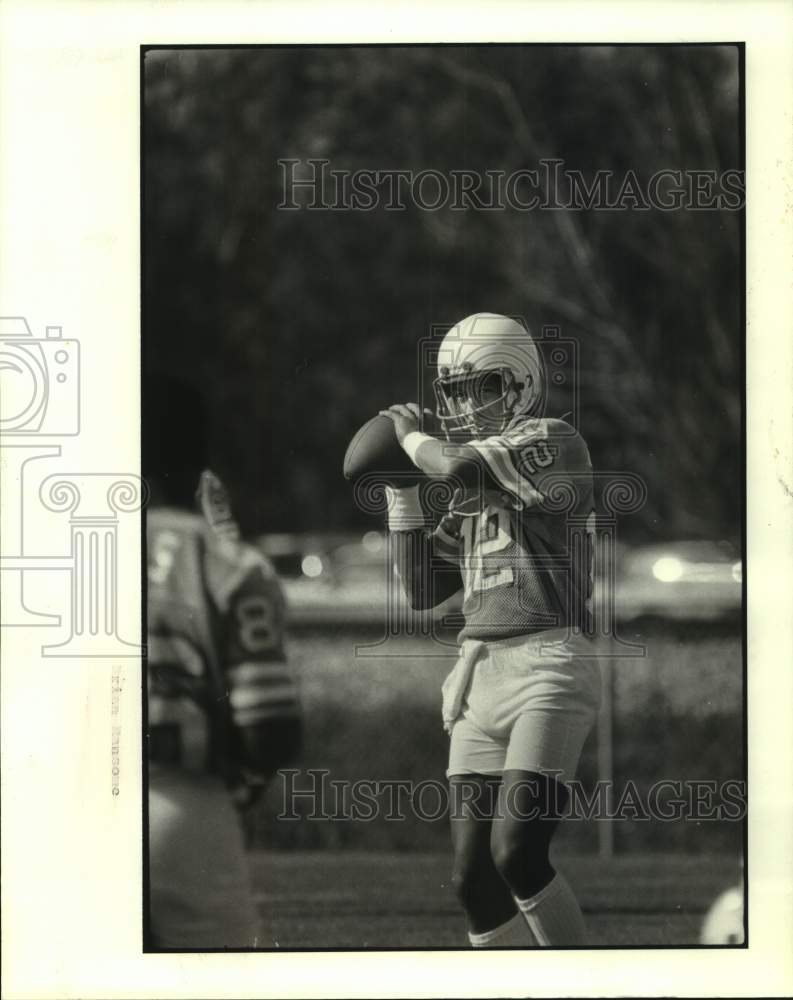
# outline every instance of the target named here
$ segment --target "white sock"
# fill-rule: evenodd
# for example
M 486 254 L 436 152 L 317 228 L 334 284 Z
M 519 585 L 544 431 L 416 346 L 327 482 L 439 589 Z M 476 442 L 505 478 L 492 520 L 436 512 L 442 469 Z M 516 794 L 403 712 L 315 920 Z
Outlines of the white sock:
M 583 916 L 577 900 L 571 888 L 561 874 L 557 873 L 549 884 L 532 897 L 525 900 L 515 900 L 537 944 L 541 946 L 585 945 L 585 934 Z
M 534 945 L 526 923 L 521 913 L 516 913 L 509 921 L 489 931 L 477 934 L 469 933 L 469 938 L 472 948 L 530 947 Z

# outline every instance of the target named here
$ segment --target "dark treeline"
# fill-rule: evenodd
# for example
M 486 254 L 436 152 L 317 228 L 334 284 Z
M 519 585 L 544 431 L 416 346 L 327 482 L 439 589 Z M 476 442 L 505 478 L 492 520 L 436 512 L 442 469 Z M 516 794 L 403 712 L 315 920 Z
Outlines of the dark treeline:
M 522 315 L 534 331 L 553 323 L 579 342 L 580 425 L 598 469 L 639 473 L 648 483 L 648 504 L 625 524 L 626 536 L 638 539 L 704 537 L 738 539 L 740 529 L 741 245 L 742 215 L 727 210 L 457 210 L 453 208 L 355 211 L 280 211 L 284 174 L 278 159 L 325 158 L 333 170 L 517 171 L 553 157 L 589 178 L 606 169 L 619 181 L 631 170 L 643 183 L 659 170 L 726 172 L 740 167 L 738 52 L 730 47 L 577 47 L 573 46 L 225 50 L 152 52 L 145 58 L 145 370 L 180 373 L 203 391 L 211 413 L 213 464 L 228 479 L 246 530 L 330 530 L 368 524 L 370 519 L 355 510 L 340 468 L 345 446 L 357 426 L 385 404 L 417 398 L 417 344 L 434 327 L 483 310 Z

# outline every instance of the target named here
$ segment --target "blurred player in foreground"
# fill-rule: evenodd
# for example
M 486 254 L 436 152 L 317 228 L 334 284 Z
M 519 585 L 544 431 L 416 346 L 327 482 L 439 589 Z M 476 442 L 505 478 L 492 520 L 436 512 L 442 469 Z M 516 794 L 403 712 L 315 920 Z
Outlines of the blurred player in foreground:
M 736 885 L 722 892 L 710 906 L 703 921 L 700 934 L 700 943 L 704 945 L 728 945 L 739 946 L 745 943 L 745 899 L 742 885 Z
M 240 812 L 254 803 L 270 775 L 293 758 L 300 741 L 300 718 L 295 686 L 283 653 L 283 597 L 273 569 L 258 551 L 241 541 L 225 489 L 211 472 L 199 473 L 205 459 L 203 418 L 198 397 L 179 382 L 150 380 L 144 400 L 144 472 L 152 494 L 147 519 L 148 579 L 148 815 L 150 944 L 156 948 L 244 948 L 258 945 L 258 920 L 243 844 Z M 200 514 L 188 509 L 197 502 Z
M 412 608 L 432 608 L 464 587 L 460 657 L 443 688 L 443 720 L 450 735 L 449 777 L 452 794 L 453 882 L 468 918 L 470 943 L 475 947 L 575 946 L 585 944 L 583 917 L 572 888 L 549 861 L 549 845 L 568 795 L 565 782 L 573 779 L 583 743 L 595 720 L 600 700 L 600 671 L 591 654 L 591 534 L 594 529 L 592 474 L 588 449 L 578 433 L 565 421 L 541 417 L 543 388 L 540 356 L 524 326 L 506 317 L 484 313 L 468 317 L 450 330 L 440 347 L 435 392 L 446 441 L 420 432 L 418 405 L 402 403 L 382 412 L 393 420 L 399 442 L 415 465 L 429 477 L 455 477 L 460 485 L 450 511 L 433 532 L 425 526 L 417 489 L 390 489 L 389 528 L 394 534 L 396 566 Z M 558 514 L 548 500 L 560 485 L 573 491 L 573 506 Z

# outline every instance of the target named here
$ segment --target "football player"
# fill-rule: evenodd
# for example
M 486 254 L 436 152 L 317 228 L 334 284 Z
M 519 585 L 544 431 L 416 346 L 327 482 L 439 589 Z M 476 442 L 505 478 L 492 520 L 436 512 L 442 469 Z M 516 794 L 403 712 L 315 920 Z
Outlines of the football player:
M 544 387 L 540 353 L 523 325 L 505 316 L 483 313 L 467 317 L 450 330 L 440 347 L 434 388 L 444 439 L 423 433 L 417 404 L 398 404 L 382 412 L 393 421 L 400 444 L 417 467 L 430 477 L 449 477 L 458 486 L 450 512 L 434 530 L 424 525 L 418 487 L 389 490 L 389 528 L 394 534 L 396 568 L 412 608 L 433 608 L 462 586 L 464 625 L 459 637 L 460 657 L 443 686 L 443 722 L 450 733 L 449 777 L 452 794 L 453 883 L 468 919 L 470 943 L 475 947 L 575 946 L 585 944 L 582 913 L 570 885 L 549 861 L 549 846 L 567 798 L 566 782 L 573 778 L 582 746 L 596 718 L 600 699 L 600 671 L 591 654 L 591 544 L 594 525 L 592 473 L 588 449 L 579 434 L 564 420 L 543 417 Z
M 259 945 L 259 925 L 244 849 L 240 811 L 253 803 L 270 775 L 293 758 L 300 742 L 300 713 L 295 684 L 285 658 L 283 641 L 284 601 L 273 567 L 257 550 L 241 541 L 225 489 L 216 477 L 207 471 L 200 478 L 197 513 L 189 509 L 203 456 L 200 402 L 182 383 L 170 379 L 148 385 L 144 417 L 148 424 L 144 442 L 144 472 L 152 495 L 147 517 L 148 579 L 147 615 L 149 924 L 151 945 L 160 948 L 239 948 Z

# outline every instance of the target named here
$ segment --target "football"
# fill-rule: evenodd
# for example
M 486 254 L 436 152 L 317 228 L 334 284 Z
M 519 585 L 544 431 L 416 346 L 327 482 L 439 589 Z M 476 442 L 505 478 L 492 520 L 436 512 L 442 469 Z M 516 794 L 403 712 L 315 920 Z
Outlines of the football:
M 415 485 L 424 476 L 414 465 L 399 443 L 393 422 L 387 417 L 378 414 L 361 427 L 350 442 L 345 455 L 343 469 L 345 478 L 353 482 L 367 474 L 375 474 L 390 485 L 405 486 Z

